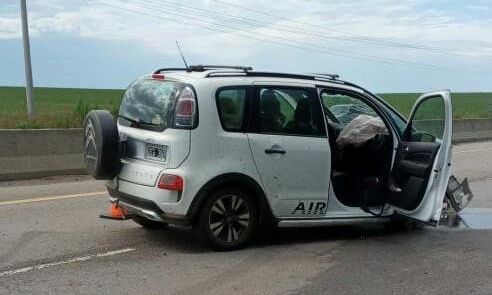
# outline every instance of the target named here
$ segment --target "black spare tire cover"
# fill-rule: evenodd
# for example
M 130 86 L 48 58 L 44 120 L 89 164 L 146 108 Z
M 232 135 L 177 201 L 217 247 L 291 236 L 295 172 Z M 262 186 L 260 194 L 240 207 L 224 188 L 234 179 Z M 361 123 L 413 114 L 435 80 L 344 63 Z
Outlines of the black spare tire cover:
M 110 112 L 105 110 L 91 110 L 86 116 L 84 123 L 84 137 L 83 141 L 84 147 L 84 160 L 88 173 L 97 179 L 110 179 L 117 175 L 121 167 L 119 152 L 119 135 L 116 122 Z

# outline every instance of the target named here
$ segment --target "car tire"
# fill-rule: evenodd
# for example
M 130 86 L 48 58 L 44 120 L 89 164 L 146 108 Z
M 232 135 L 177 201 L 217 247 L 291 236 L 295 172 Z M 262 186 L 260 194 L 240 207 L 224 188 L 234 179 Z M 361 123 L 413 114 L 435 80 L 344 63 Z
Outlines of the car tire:
M 149 219 L 141 216 L 136 215 L 132 217 L 132 220 L 136 223 L 147 229 L 155 230 L 167 228 L 169 224 L 152 220 Z
M 110 112 L 105 110 L 91 110 L 86 116 L 84 123 L 83 145 L 84 155 L 84 160 L 88 173 L 96 179 L 110 179 L 117 175 L 121 167 L 119 151 L 119 136 L 116 122 Z
M 257 228 L 258 220 L 258 208 L 252 196 L 243 190 L 236 188 L 223 188 L 210 195 L 201 207 L 198 219 L 193 228 L 196 236 L 203 245 L 210 247 L 215 250 L 224 251 L 239 249 L 247 245 L 252 239 Z

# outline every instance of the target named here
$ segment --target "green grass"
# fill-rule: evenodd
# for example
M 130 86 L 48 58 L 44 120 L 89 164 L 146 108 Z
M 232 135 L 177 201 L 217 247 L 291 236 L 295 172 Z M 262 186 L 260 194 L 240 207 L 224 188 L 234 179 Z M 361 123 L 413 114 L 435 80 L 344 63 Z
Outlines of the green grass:
M 108 109 L 115 115 L 118 110 L 123 90 L 85 89 L 67 88 L 35 88 L 36 116 L 32 119 L 27 119 L 26 110 L 25 89 L 21 87 L 0 87 L 0 128 L 68 128 L 81 127 L 85 114 L 91 109 Z M 492 93 L 452 93 L 454 119 L 471 118 L 488 118 L 492 112 Z M 404 115 L 408 115 L 418 95 L 417 93 L 389 93 L 380 95 Z
M 92 109 L 108 109 L 115 115 L 118 110 L 123 91 L 124 90 L 81 89 L 71 88 L 35 88 L 35 108 L 36 116 L 32 119 L 27 119 L 26 109 L 25 88 L 19 87 L 0 87 L 0 128 L 67 128 L 80 127 L 87 112 Z
M 492 93 L 452 93 L 453 113 L 454 119 L 477 118 L 487 118 L 492 116 Z M 408 116 L 418 96 L 416 93 L 388 93 L 379 95 L 383 98 L 390 104 L 396 108 L 401 114 Z

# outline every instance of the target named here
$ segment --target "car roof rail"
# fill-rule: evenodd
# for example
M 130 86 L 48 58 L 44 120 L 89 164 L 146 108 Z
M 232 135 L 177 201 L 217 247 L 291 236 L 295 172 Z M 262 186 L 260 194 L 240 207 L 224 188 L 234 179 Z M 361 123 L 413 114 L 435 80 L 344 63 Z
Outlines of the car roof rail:
M 261 77 L 265 77 L 288 78 L 296 79 L 317 80 L 321 80 L 332 81 L 336 80 L 339 76 L 335 74 L 304 74 L 290 73 L 274 72 L 252 71 L 239 71 L 241 70 L 233 71 L 224 71 L 218 70 L 216 71 L 212 71 L 208 73 L 205 77 L 213 77 L 236 76 L 242 76 Z
M 177 71 L 198 72 L 202 72 L 208 70 L 228 70 L 226 69 L 233 70 L 237 70 L 243 72 L 252 71 L 253 69 L 252 67 L 248 66 L 240 66 L 220 65 L 191 65 L 186 68 L 160 68 L 153 72 L 155 74 L 168 71 Z
M 240 70 L 211 70 L 210 72 L 209 70 L 205 76 L 205 78 L 214 77 L 227 77 L 242 76 L 246 76 L 248 75 L 247 72 Z
M 188 68 L 189 71 L 199 71 L 212 70 L 225 69 L 240 70 L 245 72 L 248 71 L 252 71 L 253 69 L 252 67 L 248 66 L 239 66 L 221 65 L 190 65 Z
M 314 76 L 327 77 L 333 79 L 338 79 L 340 76 L 338 74 L 326 73 L 313 73 Z
M 187 71 L 187 68 L 160 68 L 156 70 L 152 73 L 154 74 L 158 74 L 162 72 L 171 71 Z

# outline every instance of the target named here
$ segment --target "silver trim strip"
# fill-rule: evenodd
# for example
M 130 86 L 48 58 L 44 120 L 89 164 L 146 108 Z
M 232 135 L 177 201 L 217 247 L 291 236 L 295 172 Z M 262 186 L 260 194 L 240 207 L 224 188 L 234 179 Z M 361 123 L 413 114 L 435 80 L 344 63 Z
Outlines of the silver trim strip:
M 127 209 L 129 212 L 155 221 L 164 222 L 164 221 L 156 212 L 149 210 L 140 208 L 129 204 L 119 200 L 118 204 Z
M 333 225 L 344 225 L 370 223 L 382 223 L 387 222 L 390 218 L 382 217 L 364 217 L 360 218 L 336 218 L 328 219 L 292 220 L 293 219 L 285 220 L 280 220 L 277 227 L 311 227 Z

